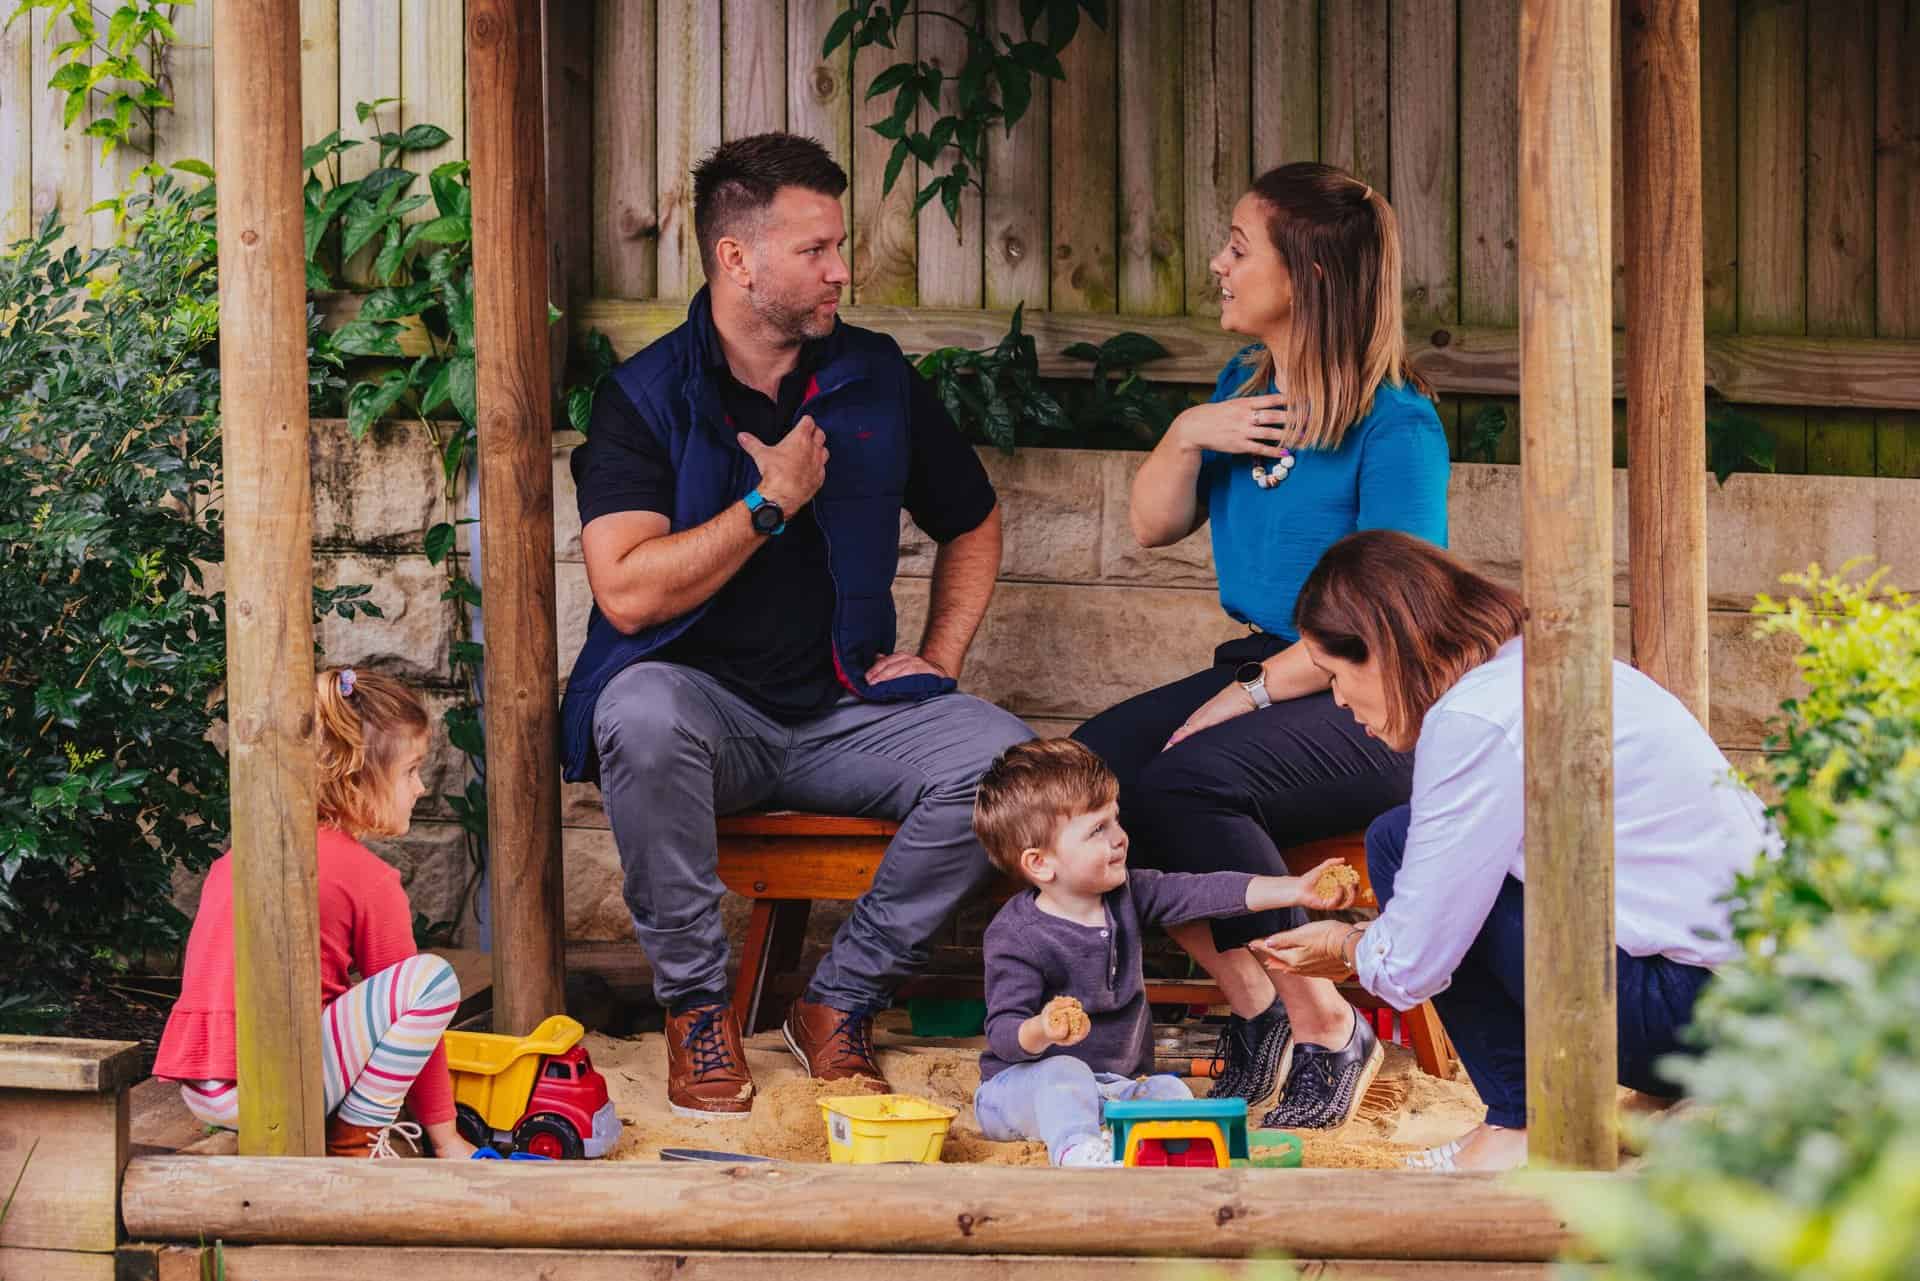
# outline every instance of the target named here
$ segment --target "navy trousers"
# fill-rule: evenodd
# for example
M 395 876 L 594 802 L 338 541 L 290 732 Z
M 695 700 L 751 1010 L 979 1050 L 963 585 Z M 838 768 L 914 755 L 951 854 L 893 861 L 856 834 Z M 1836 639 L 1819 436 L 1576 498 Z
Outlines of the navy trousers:
M 1432 1001 L 1495 1125 L 1517 1128 L 1527 1125 L 1524 971 L 1524 885 L 1509 875 L 1480 933 L 1445 988 Z M 1688 1049 L 1681 1040 L 1699 994 L 1712 971 L 1659 956 L 1638 957 L 1616 950 L 1619 1083 L 1655 1096 L 1674 1097 L 1678 1089 L 1657 1070 L 1661 1058 Z M 1367 839 L 1369 877 L 1383 911 L 1392 899 L 1395 879 L 1403 861 L 1410 820 L 1410 808 L 1403 805 L 1380 816 L 1369 828 Z
M 1229 686 L 1240 663 L 1267 659 L 1285 644 L 1269 634 L 1257 633 L 1218 646 L 1213 667 L 1124 701 L 1082 725 L 1073 736 L 1100 755 L 1120 779 L 1120 820 L 1132 839 L 1134 862 L 1174 872 L 1240 871 L 1259 875 L 1287 875 L 1282 849 L 1362 829 L 1375 817 L 1409 799 L 1412 759 L 1372 739 L 1326 691 L 1250 712 L 1200 732 L 1163 752 L 1166 741 L 1197 708 Z M 1304 912 L 1290 909 L 1213 920 L 1213 944 L 1223 951 L 1305 922 Z

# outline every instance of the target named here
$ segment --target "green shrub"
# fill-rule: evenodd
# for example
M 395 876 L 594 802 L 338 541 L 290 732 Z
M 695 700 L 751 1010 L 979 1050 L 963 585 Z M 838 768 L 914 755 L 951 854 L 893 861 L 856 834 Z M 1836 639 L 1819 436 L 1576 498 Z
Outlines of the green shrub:
M 56 249 L 63 233 L 54 218 L 0 256 L 0 597 L 0 956 L 0 1023 L 27 1027 L 43 1021 L 62 990 L 116 958 L 178 943 L 185 922 L 170 900 L 173 871 L 204 867 L 223 847 L 227 825 L 227 765 L 209 734 L 223 710 L 225 659 L 222 597 L 207 589 L 206 570 L 222 561 L 213 189 L 187 190 L 162 177 L 151 195 L 132 197 L 124 244 L 88 255 Z M 363 586 L 316 594 L 316 607 L 344 615 L 370 611 Z
M 1823 577 L 1817 569 L 1789 580 L 1806 594 L 1785 602 L 1760 599 L 1761 630 L 1798 636 L 1808 694 L 1785 705 L 1774 770 L 1785 849 L 1740 880 L 1733 893 L 1733 922 L 1743 956 L 1722 969 L 1703 998 L 1694 1029 L 1707 1052 L 1676 1069 L 1700 1110 L 1655 1126 L 1643 1176 L 1564 1206 L 1608 1265 L 1598 1273 L 1612 1278 L 1879 1281 L 1920 1276 L 1920 605 L 1868 578 Z

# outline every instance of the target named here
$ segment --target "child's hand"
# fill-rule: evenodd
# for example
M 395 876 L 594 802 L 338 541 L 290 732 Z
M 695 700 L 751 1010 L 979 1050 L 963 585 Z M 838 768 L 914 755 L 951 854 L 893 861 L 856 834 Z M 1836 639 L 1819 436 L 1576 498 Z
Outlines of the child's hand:
M 1321 911 L 1341 910 L 1351 906 L 1358 896 L 1359 874 L 1342 859 L 1334 858 L 1326 861 L 1296 879 L 1299 885 L 1297 907 Z
M 1090 1019 L 1077 999 L 1069 996 L 1058 996 L 1049 1001 L 1040 1012 L 1045 1037 L 1049 1043 L 1064 1046 L 1074 1045 L 1085 1039 L 1091 1032 Z

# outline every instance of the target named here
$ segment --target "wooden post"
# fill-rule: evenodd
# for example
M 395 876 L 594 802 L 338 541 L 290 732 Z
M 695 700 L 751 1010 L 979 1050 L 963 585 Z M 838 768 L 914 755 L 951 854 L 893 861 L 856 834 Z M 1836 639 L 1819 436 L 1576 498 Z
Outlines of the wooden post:
M 315 787 L 311 743 L 314 713 L 306 301 L 300 163 L 301 102 L 298 0 L 226 0 L 215 8 L 215 94 L 222 430 L 225 506 L 227 677 L 233 862 L 240 1151 L 260 1155 L 317 1155 L 325 1149 L 320 1049 Z
M 120 1179 L 129 1158 L 129 1089 L 142 1075 L 139 1045 L 129 1042 L 0 1036 L 0 1205 L 0 1277 L 21 1281 L 37 1278 L 111 1278 L 115 1275 L 113 1254 L 119 1237 L 118 1198 Z
M 1705 379 L 1699 0 L 1625 0 L 1622 40 L 1625 143 L 1627 362 L 1631 630 L 1633 663 L 1679 698 L 1704 725 L 1708 718 L 1708 686 L 1704 409 Z
M 1519 103 L 1519 217 L 1523 504 L 1523 585 L 1530 613 L 1525 629 L 1526 1010 L 1529 1149 L 1534 1163 L 1609 1170 L 1616 1163 L 1616 1054 L 1613 877 L 1611 590 L 1610 17 L 1610 0 L 1524 0 L 1521 13 Z
M 552 390 L 549 354 L 546 188 L 541 0 L 470 0 L 467 15 L 469 120 L 475 266 L 475 312 L 483 593 L 487 613 L 485 679 L 488 831 L 491 854 L 494 1030 L 521 1035 L 564 1007 L 552 478 Z

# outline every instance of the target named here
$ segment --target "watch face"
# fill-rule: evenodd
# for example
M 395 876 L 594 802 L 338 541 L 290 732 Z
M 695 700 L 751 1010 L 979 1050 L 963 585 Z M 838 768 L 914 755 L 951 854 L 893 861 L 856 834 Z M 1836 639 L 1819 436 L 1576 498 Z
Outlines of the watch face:
M 764 502 L 751 512 L 753 528 L 761 533 L 771 533 L 784 525 L 784 513 L 778 505 L 771 502 Z
M 1236 672 L 1236 681 L 1244 686 L 1263 680 L 1264 667 L 1261 663 L 1250 661 L 1241 665 Z

